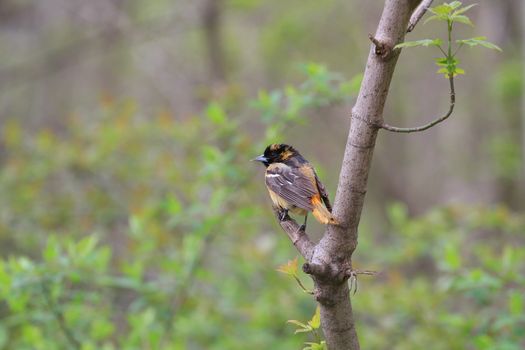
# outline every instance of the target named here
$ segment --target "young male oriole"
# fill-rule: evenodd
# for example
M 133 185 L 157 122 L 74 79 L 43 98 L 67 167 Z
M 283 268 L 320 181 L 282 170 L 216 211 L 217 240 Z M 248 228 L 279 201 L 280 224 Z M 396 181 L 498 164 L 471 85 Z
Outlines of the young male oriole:
M 274 206 L 280 211 L 280 221 L 285 219 L 289 211 L 292 213 L 305 216 L 304 223 L 302 229 L 306 228 L 307 215 L 310 210 L 319 223 L 336 225 L 337 221 L 331 214 L 332 210 L 327 191 L 319 179 L 314 169 L 304 157 L 295 149 L 292 146 L 284 144 L 271 144 L 265 150 L 263 154 L 253 160 L 263 163 L 266 167 L 265 178 L 265 182 Z

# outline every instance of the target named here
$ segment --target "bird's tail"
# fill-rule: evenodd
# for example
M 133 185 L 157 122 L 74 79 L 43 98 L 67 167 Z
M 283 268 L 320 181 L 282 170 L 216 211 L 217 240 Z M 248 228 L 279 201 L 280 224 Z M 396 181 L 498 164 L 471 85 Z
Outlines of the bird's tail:
M 323 224 L 338 225 L 338 222 L 328 210 L 324 204 L 321 200 L 319 196 L 314 196 L 312 199 L 313 210 L 312 213 L 317 220 L 318 221 Z

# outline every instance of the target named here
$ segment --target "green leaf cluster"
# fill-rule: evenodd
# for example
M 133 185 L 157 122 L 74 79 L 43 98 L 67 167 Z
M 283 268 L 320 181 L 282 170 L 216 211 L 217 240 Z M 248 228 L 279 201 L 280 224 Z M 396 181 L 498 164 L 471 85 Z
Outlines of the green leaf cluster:
M 305 346 L 302 350 L 327 350 L 326 342 L 320 339 L 319 329 L 321 325 L 320 314 L 320 308 L 318 305 L 314 314 L 310 320 L 305 323 L 295 320 L 288 320 L 287 322 L 294 325 L 298 326 L 299 328 L 295 330 L 294 334 L 303 333 L 312 333 L 316 340 L 315 342 L 305 342 Z
M 525 319 L 522 312 L 525 299 L 525 281 L 523 277 L 525 252 L 525 215 L 512 213 L 503 206 L 479 207 L 456 205 L 434 209 L 421 216 L 411 217 L 403 204 L 397 203 L 390 206 L 387 213 L 391 226 L 383 233 L 363 232 L 360 236 L 360 251 L 355 262 L 356 267 L 363 266 L 381 271 L 380 278 L 360 280 L 362 288 L 355 297 L 358 301 L 353 304 L 356 316 L 370 320 L 360 331 L 362 346 L 374 349 L 389 347 L 404 349 L 418 349 L 429 343 L 436 349 L 519 349 L 525 340 Z
M 448 23 L 452 23 L 456 22 L 465 24 L 473 26 L 473 24 L 467 16 L 463 14 L 478 4 L 473 4 L 466 6 L 462 7 L 462 3 L 459 1 L 454 1 L 450 3 L 444 3 L 435 7 L 427 9 L 429 12 L 433 14 L 433 15 L 427 18 L 424 23 L 427 23 L 434 20 L 443 21 Z
M 287 319 L 293 314 L 305 316 L 310 312 L 303 293 L 283 282 L 281 276 L 268 266 L 276 266 L 294 253 L 288 241 L 277 236 L 278 226 L 274 223 L 262 182 L 254 181 L 263 169 L 249 161 L 269 143 L 281 140 L 288 124 L 303 119 L 306 108 L 317 108 L 346 101 L 359 84 L 358 78 L 348 82 L 321 65 L 311 63 L 300 67 L 306 77 L 304 82 L 268 93 L 262 91 L 252 110 L 219 100 L 211 101 L 198 116 L 175 115 L 166 110 L 142 111 L 133 100 L 103 100 L 100 108 L 72 114 L 59 132 L 47 129 L 27 131 L 14 119 L 0 131 L 0 143 L 3 149 L 0 172 L 0 241 L 3 257 L 0 261 L 0 294 L 4 302 L 0 307 L 0 349 L 231 349 L 262 348 L 283 349 L 298 348 L 302 342 L 298 337 L 284 337 Z M 254 120 L 237 116 L 260 113 L 264 138 L 255 140 L 246 125 Z M 293 273 L 299 282 L 296 261 Z
M 454 1 L 450 3 L 444 3 L 428 10 L 432 15 L 428 17 L 424 23 L 432 21 L 439 21 L 447 24 L 447 47 L 442 47 L 443 40 L 438 38 L 434 39 L 425 39 L 414 41 L 408 41 L 395 46 L 396 49 L 420 46 L 428 47 L 430 46 L 437 47 L 442 53 L 444 57 L 436 59 L 436 64 L 440 67 L 437 73 L 442 74 L 446 78 L 452 77 L 461 74 L 465 74 L 465 71 L 457 66 L 458 62 L 456 56 L 461 47 L 465 45 L 471 47 L 478 46 L 482 46 L 486 48 L 501 51 L 498 46 L 486 40 L 486 37 L 481 36 L 468 39 L 461 39 L 453 42 L 452 37 L 453 27 L 454 23 L 460 23 L 474 26 L 469 17 L 464 14 L 477 4 L 473 4 L 465 6 L 459 1 Z
M 246 113 L 219 100 L 209 103 L 198 116 L 171 115 L 170 111 L 143 111 L 132 101 L 109 102 L 94 110 L 77 112 L 82 116 L 72 115 L 61 132 L 44 129 L 29 132 L 12 120 L 1 131 L 2 155 L 0 173 L 0 244 L 2 251 L 0 267 L 0 349 L 246 349 L 324 349 L 317 318 L 312 316 L 311 298 L 272 269 L 297 253 L 274 222 L 262 183 L 257 180 L 262 171 L 247 162 L 267 144 L 281 139 L 288 124 L 304 118 L 305 110 L 341 102 L 341 89 L 356 89 L 358 78 L 348 82 L 319 65 L 306 65 L 306 84 L 267 93 L 257 111 L 269 115 L 260 122 L 266 137 L 256 141 L 246 128 L 247 119 L 232 116 Z M 403 203 L 387 206 L 388 226 L 382 230 L 374 219 L 374 230 L 367 229 L 365 216 L 354 267 L 382 271 L 378 277 L 362 279 L 354 305 L 362 347 L 373 349 L 422 349 L 431 344 L 436 349 L 519 349 L 525 340 L 523 312 L 524 303 L 525 217 L 504 207 L 451 206 L 435 208 L 419 216 L 411 216 Z M 504 145 L 493 145 L 494 152 L 509 154 L 502 167 L 509 172 L 515 172 L 515 151 Z M 309 339 L 289 335 L 285 321 L 293 317 L 299 320 L 296 324 Z M 279 268 L 288 275 L 299 277 L 297 260 Z M 275 107 L 291 104 L 299 106 L 293 113 L 285 114 Z
M 325 65 L 314 63 L 308 63 L 300 66 L 300 71 L 306 76 L 305 81 L 296 86 L 289 85 L 282 89 L 270 91 L 260 90 L 257 98 L 251 104 L 260 114 L 263 121 L 267 126 L 265 140 L 272 140 L 278 139 L 288 125 L 292 123 L 305 123 L 308 111 L 346 102 L 356 95 L 359 90 L 362 78 L 361 73 L 349 80 L 343 79 L 340 74 L 329 71 Z

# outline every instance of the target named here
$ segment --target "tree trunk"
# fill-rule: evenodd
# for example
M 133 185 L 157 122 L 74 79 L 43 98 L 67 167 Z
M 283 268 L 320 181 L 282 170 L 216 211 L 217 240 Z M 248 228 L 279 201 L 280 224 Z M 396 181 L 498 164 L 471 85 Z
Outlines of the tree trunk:
M 352 118 L 333 209 L 333 213 L 341 224 L 337 226 L 328 226 L 321 241 L 312 249 L 311 256 L 305 256 L 307 262 L 303 267 L 304 271 L 312 275 L 315 283 L 314 295 L 321 307 L 321 323 L 329 350 L 355 350 L 360 348 L 352 312 L 348 279 L 356 276 L 352 266 L 351 257 L 356 248 L 358 235 L 357 231 L 365 196 L 369 171 L 379 125 L 383 125 L 382 114 L 399 51 L 392 48 L 398 43 L 403 42 L 409 20 L 413 11 L 421 1 L 417 0 L 386 0 L 376 34 L 372 39 L 374 43 L 370 51 L 362 84 L 356 103 L 352 110 Z

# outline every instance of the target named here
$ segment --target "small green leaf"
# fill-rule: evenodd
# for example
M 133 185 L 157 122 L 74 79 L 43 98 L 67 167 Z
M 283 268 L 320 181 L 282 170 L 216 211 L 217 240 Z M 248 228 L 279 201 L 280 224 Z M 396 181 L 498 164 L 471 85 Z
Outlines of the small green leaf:
M 141 236 L 144 232 L 144 221 L 140 216 L 136 215 L 132 215 L 128 220 L 129 232 L 129 234 L 135 238 L 137 238 Z
M 0 297 L 4 297 L 4 293 L 8 293 L 11 287 L 11 284 L 12 278 L 6 270 L 6 269 L 5 265 L 3 261 L 0 261 Z
M 318 305 L 314 314 L 312 318 L 308 323 L 313 329 L 318 329 L 320 326 L 320 309 L 319 305 Z
M 325 341 L 321 341 L 320 343 L 309 342 L 305 342 L 306 347 L 305 347 L 301 350 L 327 350 L 326 343 Z
M 182 205 L 178 198 L 176 196 L 172 195 L 170 197 L 169 195 L 165 201 L 165 206 L 167 210 L 167 212 L 171 215 L 175 215 L 179 214 L 182 210 Z
M 98 240 L 96 236 L 87 236 L 81 240 L 77 243 L 76 254 L 75 258 L 84 258 L 91 254 L 96 246 L 98 242 Z
M 293 324 L 301 328 L 302 329 L 309 331 L 311 327 L 297 320 L 287 320 L 287 323 Z
M 459 62 L 460 61 L 453 57 L 442 57 L 435 59 L 435 61 L 437 66 L 442 67 L 436 72 L 439 74 L 444 74 L 445 78 L 448 78 L 451 73 L 454 76 L 466 73 L 461 69 L 456 66 Z
M 435 14 L 439 16 L 446 15 L 450 14 L 453 9 L 450 5 L 445 3 L 446 4 L 439 5 L 435 7 L 431 8 L 428 9 L 428 11 Z
M 325 65 L 311 62 L 310 63 L 304 64 L 300 66 L 301 70 L 309 77 L 319 78 L 323 78 L 327 77 L 328 73 L 329 73 L 327 68 Z
M 279 266 L 276 270 L 279 272 L 283 273 L 288 275 L 295 276 L 297 275 L 298 267 L 298 258 L 296 257 L 295 259 L 291 260 L 284 264 Z
M 458 75 L 464 75 L 465 73 L 466 72 L 462 69 L 457 67 L 452 67 L 451 66 L 450 71 L 448 67 L 443 67 L 445 68 L 441 68 L 435 73 L 440 74 L 442 74 L 446 77 L 444 78 L 448 78 L 451 73 L 454 77 Z
M 524 300 L 523 293 L 521 293 L 517 291 L 512 291 L 509 296 L 508 305 L 509 310 L 511 314 L 516 316 L 521 315 L 523 314 L 524 304 Z
M 467 16 L 463 15 L 452 15 L 450 18 L 452 22 L 457 22 L 469 25 L 473 27 L 474 25 L 470 19 Z
M 463 4 L 459 1 L 454 1 L 448 4 L 445 5 L 447 5 L 453 10 L 461 6 Z
M 215 102 L 211 102 L 207 108 L 205 113 L 208 119 L 213 123 L 217 125 L 221 125 L 225 124 L 227 120 L 227 116 L 225 112 L 221 106 L 217 103 Z
M 453 244 L 449 244 L 445 246 L 444 255 L 444 261 L 446 264 L 447 268 L 448 268 L 453 271 L 456 270 L 460 268 L 462 263 L 461 261 L 461 257 L 457 246 Z
M 439 20 L 443 19 L 439 16 L 437 15 L 433 15 L 429 17 L 422 23 L 425 24 L 431 21 L 435 20 Z
M 306 328 L 308 329 L 296 329 L 294 332 L 294 334 L 303 333 L 307 333 L 312 331 L 311 327 Z
M 472 47 L 480 45 L 487 48 L 496 50 L 501 52 L 502 50 L 501 48 L 494 44 L 488 41 L 486 41 L 486 37 L 482 36 L 480 37 L 476 37 L 467 39 L 457 40 L 456 41 L 457 44 L 464 45 L 462 44 Z
M 408 41 L 397 45 L 393 48 L 395 49 L 407 47 L 411 47 L 422 46 L 426 47 L 431 46 L 440 46 L 442 43 L 441 39 L 437 38 L 438 39 L 426 39 L 415 41 Z
M 446 57 L 443 57 L 435 59 L 436 64 L 439 66 L 447 66 L 448 64 L 448 58 Z
M 454 11 L 453 15 L 458 15 L 464 13 L 473 7 L 477 6 L 479 4 L 475 3 L 470 5 L 469 5 L 459 9 L 455 11 Z
M 44 259 L 47 263 L 51 263 L 56 261 L 61 252 L 59 243 L 57 237 L 53 235 L 52 235 L 48 238 L 47 242 L 46 247 L 43 252 L 43 255 Z

